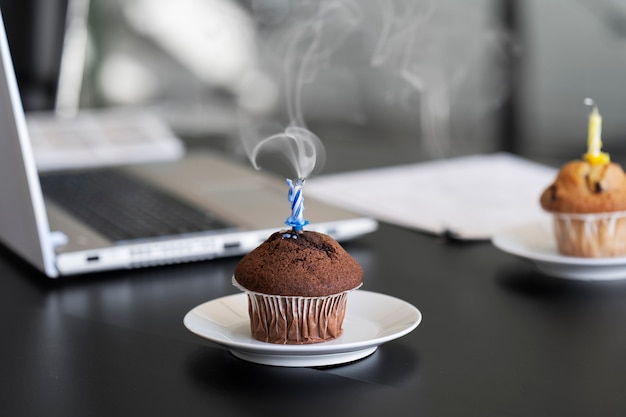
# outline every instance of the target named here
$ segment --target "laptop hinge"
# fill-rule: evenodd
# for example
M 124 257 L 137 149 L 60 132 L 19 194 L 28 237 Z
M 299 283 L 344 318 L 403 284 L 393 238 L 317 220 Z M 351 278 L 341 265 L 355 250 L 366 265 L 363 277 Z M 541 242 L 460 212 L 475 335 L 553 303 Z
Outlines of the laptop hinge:
M 69 240 L 67 235 L 64 233 L 60 231 L 51 231 L 49 237 L 50 235 L 50 241 L 53 247 L 56 248 L 63 246 L 67 244 Z

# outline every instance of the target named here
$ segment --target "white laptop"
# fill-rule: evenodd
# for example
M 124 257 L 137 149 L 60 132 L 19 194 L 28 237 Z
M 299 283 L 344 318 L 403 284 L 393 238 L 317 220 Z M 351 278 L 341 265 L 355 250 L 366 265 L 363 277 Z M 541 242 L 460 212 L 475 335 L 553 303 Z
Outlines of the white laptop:
M 142 164 L 112 168 L 104 174 L 99 170 L 91 170 L 78 177 L 76 171 L 42 174 L 40 179 L 34 158 L 3 23 L 0 16 L 0 241 L 49 277 L 87 273 L 106 270 L 150 266 L 245 254 L 254 248 L 271 233 L 286 227 L 283 222 L 291 213 L 287 197 L 288 187 L 283 180 L 211 153 L 190 154 L 179 160 L 152 164 Z M 376 221 L 307 197 L 305 188 L 305 216 L 311 223 L 305 229 L 327 233 L 339 241 L 351 239 L 376 230 Z M 174 225 L 165 225 L 166 231 L 144 237 L 138 233 L 150 229 L 148 220 L 154 215 L 141 210 L 154 208 L 165 194 L 168 202 L 166 219 L 172 220 L 179 215 L 189 223 L 182 230 Z M 113 206 L 117 203 L 132 205 L 141 197 L 138 208 L 126 209 L 126 215 L 140 215 L 133 220 L 122 222 Z M 119 182 L 136 188 L 116 194 Z M 52 197 L 44 196 L 42 186 L 54 192 Z M 208 224 L 205 229 L 198 230 L 198 225 Z M 95 218 L 100 227 L 90 225 Z

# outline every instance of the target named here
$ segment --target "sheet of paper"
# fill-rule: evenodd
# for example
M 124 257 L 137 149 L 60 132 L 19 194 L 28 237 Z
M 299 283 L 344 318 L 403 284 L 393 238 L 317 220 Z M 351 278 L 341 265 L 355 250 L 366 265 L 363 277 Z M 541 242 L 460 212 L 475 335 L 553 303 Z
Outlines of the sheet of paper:
M 437 234 L 449 234 L 455 238 L 471 240 L 489 239 L 495 232 L 522 223 L 545 218 L 546 214 L 539 205 L 539 195 L 554 180 L 557 170 L 507 153 L 497 153 L 486 155 L 477 155 L 406 165 L 322 176 L 308 180 L 304 188 L 306 205 L 306 194 L 389 223 Z

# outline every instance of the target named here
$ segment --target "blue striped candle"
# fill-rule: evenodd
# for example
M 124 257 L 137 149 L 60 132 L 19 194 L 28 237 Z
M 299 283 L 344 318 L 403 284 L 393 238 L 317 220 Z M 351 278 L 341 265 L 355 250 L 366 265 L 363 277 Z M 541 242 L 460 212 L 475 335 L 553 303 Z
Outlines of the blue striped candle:
M 291 204 L 292 213 L 285 222 L 288 226 L 291 226 L 294 231 L 302 231 L 304 226 L 309 223 L 304 217 L 303 213 L 304 211 L 304 200 L 302 190 L 305 180 L 300 178 L 294 182 L 290 179 L 286 180 L 289 187 L 288 198 Z

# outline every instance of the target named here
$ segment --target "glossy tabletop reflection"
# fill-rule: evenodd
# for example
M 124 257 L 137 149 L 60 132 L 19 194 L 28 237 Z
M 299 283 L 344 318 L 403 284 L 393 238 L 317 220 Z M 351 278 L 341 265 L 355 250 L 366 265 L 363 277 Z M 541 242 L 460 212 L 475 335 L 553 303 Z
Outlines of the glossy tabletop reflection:
M 499 250 L 487 242 L 459 243 L 385 224 L 375 233 L 343 245 L 365 269 L 364 289 L 401 298 L 419 308 L 424 320 L 409 334 L 380 346 L 373 355 L 341 366 L 288 368 L 254 364 L 235 357 L 228 350 L 191 333 L 182 325 L 185 314 L 199 304 L 240 291 L 231 285 L 231 275 L 238 258 L 53 280 L 48 280 L 5 249 L 0 249 L 1 302 L 3 339 L 0 345 L 1 369 L 0 414 L 8 416 L 131 415 L 239 416 L 260 415 L 302 415 L 419 416 L 616 416 L 626 414 L 626 399 L 622 394 L 626 372 L 626 281 L 580 282 L 543 276 L 532 265 Z

